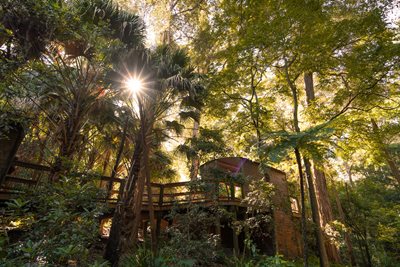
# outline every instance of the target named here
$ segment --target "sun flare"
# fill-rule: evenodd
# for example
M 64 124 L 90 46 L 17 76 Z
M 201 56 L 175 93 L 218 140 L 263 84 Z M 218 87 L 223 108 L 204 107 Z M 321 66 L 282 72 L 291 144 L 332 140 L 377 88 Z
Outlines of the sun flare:
M 143 86 L 143 82 L 141 80 L 134 78 L 128 78 L 125 83 L 127 88 L 133 93 L 135 94 L 142 90 Z

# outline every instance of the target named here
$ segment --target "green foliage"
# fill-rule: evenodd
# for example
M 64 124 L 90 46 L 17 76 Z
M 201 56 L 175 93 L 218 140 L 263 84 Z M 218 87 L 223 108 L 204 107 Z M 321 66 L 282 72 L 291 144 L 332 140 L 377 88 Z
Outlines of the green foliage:
M 323 123 L 325 124 L 318 125 L 299 133 L 289 133 L 285 131 L 267 134 L 264 141 L 266 143 L 259 151 L 260 156 L 268 162 L 279 162 L 296 148 L 300 149 L 304 155 L 317 161 L 322 161 L 324 157 L 332 156 L 331 147 L 336 145 L 331 139 L 335 132 L 335 129 L 328 123 Z
M 260 255 L 254 255 L 254 256 L 246 258 L 236 258 L 236 257 L 227 260 L 227 264 L 228 266 L 237 267 L 289 267 L 302 266 L 301 264 L 297 264 L 293 262 L 285 260 L 281 255 L 277 255 L 269 257 Z
M 99 217 L 105 209 L 97 200 L 104 197 L 102 192 L 97 188 L 95 180 L 89 177 L 65 177 L 56 182 L 43 185 L 33 190 L 22 199 L 13 200 L 7 206 L 12 215 L 11 221 L 16 221 L 13 226 L 26 231 L 20 240 L 15 243 L 9 244 L 7 257 L 3 260 L 3 264 L 10 265 L 45 263 L 51 265 L 64 265 L 70 260 L 78 261 L 81 266 L 88 265 L 89 251 L 98 237 Z
M 135 253 L 134 255 L 129 255 L 122 258 L 120 265 L 122 267 L 166 267 L 170 266 L 185 267 L 190 267 L 194 266 L 195 261 L 191 259 L 176 259 L 174 255 L 164 255 L 154 256 L 150 250 L 143 247 L 140 247 Z
M 228 150 L 221 131 L 217 130 L 209 129 L 201 127 L 199 131 L 199 136 L 197 137 L 188 138 L 185 143 L 178 146 L 177 151 L 185 155 L 189 162 L 193 159 L 197 157 L 202 161 L 211 160 L 224 155 L 228 152 Z
M 13 112 L 9 112 L 0 109 L 1 114 L 0 115 L 0 138 L 6 137 L 10 130 L 20 130 L 25 129 L 26 126 L 29 121 L 26 117 L 21 114 Z
M 64 26 L 63 19 L 63 9 L 58 0 L 41 0 L 13 1 L 5 0 L 0 5 L 1 18 L 0 23 L 7 31 L 2 32 L 0 40 L 0 45 L 6 44 L 3 33 L 12 39 L 13 45 L 9 46 L 10 42 L 6 45 L 11 49 L 8 59 L 22 57 L 24 59 L 38 58 L 45 49 L 48 42 L 54 39 L 56 35 L 61 33 L 62 27 Z M 11 60 L 6 63 L 12 65 Z M 45 10 L 42 6 L 46 6 Z
M 218 243 L 219 237 L 209 233 L 209 228 L 215 223 L 215 219 L 199 206 L 195 205 L 191 205 L 185 213 L 179 213 L 178 210 L 173 210 L 169 216 L 172 219 L 176 220 L 176 224 L 175 224 L 167 230 L 168 239 L 161 245 L 160 254 L 165 257 L 173 257 L 174 261 L 180 262 L 181 266 L 205 266 L 210 265 L 217 260 L 219 256 Z
M 246 205 L 247 209 L 247 213 L 253 214 L 258 213 L 269 212 L 273 207 L 272 198 L 275 193 L 275 189 L 274 185 L 270 183 L 260 179 L 261 180 L 251 180 L 249 187 L 249 191 L 245 198 L 241 201 Z
M 111 38 L 117 38 L 119 39 L 130 48 L 140 48 L 143 44 L 145 27 L 144 29 L 144 24 L 140 17 L 135 14 L 125 11 L 122 7 L 118 6 L 117 2 L 112 0 L 78 0 L 76 5 L 80 15 L 86 20 L 94 23 L 95 24 L 101 25 L 101 22 L 106 22 L 108 27 L 111 31 Z
M 399 200 L 400 192 L 398 187 L 393 187 L 389 179 L 381 176 L 381 172 L 366 167 L 363 171 L 367 177 L 356 182 L 353 187 L 341 188 L 341 197 L 346 215 L 346 227 L 352 234 L 355 248 L 360 260 L 360 264 L 364 264 L 368 259 L 366 255 L 366 250 L 368 248 L 370 255 L 373 266 L 396 266 L 399 260 L 400 242 L 400 221 L 398 215 L 400 211 Z

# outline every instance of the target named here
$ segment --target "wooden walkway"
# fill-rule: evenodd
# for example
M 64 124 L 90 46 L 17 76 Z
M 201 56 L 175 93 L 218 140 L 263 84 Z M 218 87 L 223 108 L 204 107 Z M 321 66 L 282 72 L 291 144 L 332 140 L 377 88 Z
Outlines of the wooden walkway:
M 163 183 L 151 183 L 151 195 L 153 206 L 155 211 L 166 211 L 170 210 L 175 206 L 183 208 L 191 204 L 200 204 L 204 206 L 220 205 L 225 206 L 243 206 L 241 202 L 245 193 L 242 184 L 214 179 L 212 180 L 201 180 L 193 182 L 180 182 L 161 184 Z M 16 169 L 12 174 L 5 177 L 5 181 L 0 187 L 0 201 L 6 201 L 16 197 L 29 188 L 39 186 L 48 180 L 52 167 L 19 161 L 14 161 L 12 166 Z M 106 188 L 109 183 L 112 183 L 113 190 L 106 195 L 111 197 L 98 201 L 106 201 L 110 207 L 114 207 L 119 199 L 119 188 L 124 187 L 125 179 L 102 176 L 97 176 L 99 182 L 99 186 Z M 143 196 L 143 211 L 147 211 L 149 204 L 149 195 L 145 192 Z M 145 188 L 144 192 L 148 190 Z

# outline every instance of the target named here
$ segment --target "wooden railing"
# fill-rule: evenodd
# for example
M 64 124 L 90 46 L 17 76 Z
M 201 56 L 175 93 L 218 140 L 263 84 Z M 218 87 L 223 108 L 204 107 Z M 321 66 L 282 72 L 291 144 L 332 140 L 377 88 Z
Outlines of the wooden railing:
M 222 203 L 240 204 L 240 203 L 244 195 L 244 192 L 242 184 L 236 183 L 229 181 L 223 181 L 216 179 L 212 180 L 201 180 L 190 182 L 182 182 L 162 184 L 156 183 L 151 183 L 152 200 L 154 207 L 169 207 L 175 205 L 179 205 L 191 203 L 197 204 L 204 203 Z M 143 205 L 149 205 L 149 195 L 145 193 L 143 196 Z M 147 192 L 146 188 L 144 192 Z
M 155 208 L 170 208 L 174 205 L 179 205 L 191 203 L 216 203 L 235 204 L 239 205 L 242 199 L 245 194 L 243 184 L 232 181 L 224 181 L 216 179 L 210 180 L 200 180 L 188 182 L 179 182 L 162 184 L 160 183 L 151 183 L 151 195 L 144 193 L 142 200 L 144 209 L 149 205 L 150 196 Z M 5 200 L 10 199 L 23 192 L 29 187 L 36 186 L 48 178 L 52 169 L 48 166 L 19 161 L 14 161 L 13 165 L 16 167 L 15 175 L 6 175 L 5 182 L 0 188 L 0 200 Z M 121 189 L 124 185 L 125 180 L 120 178 L 113 178 L 106 176 L 98 176 L 100 182 L 100 186 L 107 188 L 110 181 L 113 185 L 112 189 L 108 194 L 107 202 L 114 205 L 118 201 Z M 148 192 L 147 187 L 143 192 Z

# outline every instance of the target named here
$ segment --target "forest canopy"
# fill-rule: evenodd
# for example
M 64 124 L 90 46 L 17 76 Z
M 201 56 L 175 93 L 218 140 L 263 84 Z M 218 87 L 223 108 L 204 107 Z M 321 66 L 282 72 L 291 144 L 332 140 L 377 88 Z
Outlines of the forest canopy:
M 3 0 L 0 4 L 0 253 L 2 266 L 321 266 L 399 266 L 400 256 L 400 5 L 393 0 L 240 0 L 136 0 Z M 293 242 L 285 243 L 285 247 L 295 246 L 298 252 L 296 257 L 280 253 L 278 228 L 281 210 L 293 224 Z M 225 160 L 240 159 L 237 169 L 229 171 Z M 172 200 L 169 209 L 160 209 L 169 196 Z M 224 248 L 224 235 L 228 230 L 230 246 Z M 247 166 L 256 166 L 253 176 L 247 173 Z

